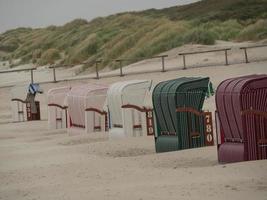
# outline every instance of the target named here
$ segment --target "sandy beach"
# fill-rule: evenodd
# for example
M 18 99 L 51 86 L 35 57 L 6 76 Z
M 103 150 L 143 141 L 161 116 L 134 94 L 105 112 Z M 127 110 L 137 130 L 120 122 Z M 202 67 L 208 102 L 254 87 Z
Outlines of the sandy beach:
M 222 165 L 218 164 L 216 146 L 166 153 L 155 154 L 154 137 L 127 138 L 116 140 L 110 140 L 107 133 L 100 133 L 69 136 L 66 130 L 48 130 L 47 119 L 47 102 L 46 97 L 47 91 L 51 88 L 65 85 L 72 86 L 90 82 L 95 82 L 109 84 L 122 80 L 141 79 L 150 79 L 155 84 L 161 81 L 184 76 L 209 76 L 215 87 L 224 79 L 237 76 L 252 74 L 267 74 L 267 61 L 245 64 L 241 62 L 243 58 L 239 51 L 235 54 L 231 54 L 230 61 L 240 63 L 227 66 L 223 64 L 223 58 L 218 54 L 211 56 L 214 60 L 207 60 L 212 62 L 222 59 L 222 65 L 197 68 L 191 68 L 186 70 L 168 71 L 164 73 L 158 72 L 107 78 L 98 80 L 92 79 L 72 80 L 56 83 L 46 83 L 40 85 L 44 90 L 44 94 L 38 96 L 37 100 L 41 101 L 41 115 L 42 121 L 12 123 L 10 103 L 11 96 L 9 87 L 0 87 L 0 199 L 7 200 L 36 200 L 111 199 L 126 199 L 130 200 L 163 199 L 203 199 L 208 200 L 243 199 L 267 200 L 267 160 L 256 161 Z M 8 78 L 1 78 L 0 85 L 5 86 L 12 84 L 26 84 L 28 76 L 24 73 L 10 74 Z M 157 60 L 153 62 L 143 61 L 124 68 L 128 70 L 142 70 L 147 71 L 156 66 L 160 66 L 161 61 Z M 204 109 L 214 111 L 215 107 L 214 96 L 205 102 Z M 175 66 L 174 62 L 176 58 L 173 51 L 169 51 L 170 58 L 167 62 L 167 67 Z M 264 50 L 258 50 L 249 58 L 256 60 L 266 54 Z M 193 56 L 188 64 L 202 64 L 206 61 Z M 71 71 L 62 71 L 60 77 L 64 78 L 73 76 Z M 35 78 L 41 77 L 40 81 L 45 81 L 49 77 L 45 71 Z M 187 51 L 194 46 L 189 46 L 180 47 Z M 111 71 L 106 73 L 118 73 Z M 217 47 L 221 47 L 220 42 Z

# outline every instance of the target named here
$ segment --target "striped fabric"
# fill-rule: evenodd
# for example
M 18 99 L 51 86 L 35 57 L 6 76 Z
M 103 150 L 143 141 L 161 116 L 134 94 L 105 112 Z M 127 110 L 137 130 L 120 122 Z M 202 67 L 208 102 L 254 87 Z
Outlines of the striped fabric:
M 28 92 L 32 94 L 36 94 L 38 92 L 42 92 L 42 90 L 40 88 L 39 84 L 33 83 L 29 85 L 28 88 Z

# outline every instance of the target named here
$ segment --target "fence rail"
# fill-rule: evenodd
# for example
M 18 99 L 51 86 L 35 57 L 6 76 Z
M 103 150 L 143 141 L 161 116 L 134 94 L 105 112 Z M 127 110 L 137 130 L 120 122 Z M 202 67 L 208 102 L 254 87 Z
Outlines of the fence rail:
M 4 70 L 0 71 L 0 74 L 7 73 L 21 72 L 24 71 L 31 71 L 31 83 L 35 82 L 34 81 L 33 71 L 37 69 L 36 67 L 34 68 L 26 68 L 22 69 L 10 70 Z
M 128 58 L 122 59 L 118 59 L 114 61 L 119 63 L 120 71 L 120 75 L 121 77 L 124 76 L 122 69 L 123 67 L 123 62 L 128 61 L 136 61 L 142 59 L 154 59 L 161 58 L 162 67 L 161 72 L 165 72 L 166 71 L 165 68 L 165 58 L 169 56 L 167 55 L 161 55 L 157 56 L 143 58 L 139 58 L 141 57 L 134 59 L 126 59 Z
M 229 65 L 228 58 L 228 51 L 232 49 L 230 48 L 223 48 L 225 49 L 221 49 L 207 50 L 200 51 L 188 52 L 183 52 L 178 54 L 179 56 L 183 56 L 183 69 L 186 69 L 186 55 L 201 54 L 208 53 L 217 52 L 224 51 L 225 53 L 225 65 Z

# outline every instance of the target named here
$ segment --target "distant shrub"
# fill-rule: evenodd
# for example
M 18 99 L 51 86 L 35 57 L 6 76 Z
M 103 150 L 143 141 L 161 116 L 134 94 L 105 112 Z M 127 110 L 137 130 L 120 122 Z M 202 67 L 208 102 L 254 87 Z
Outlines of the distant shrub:
M 1 61 L 5 61 L 9 59 L 9 57 L 7 56 L 1 56 Z
M 259 20 L 255 23 L 248 26 L 242 30 L 238 36 L 238 40 L 240 41 L 255 40 L 253 41 L 261 40 L 267 38 L 267 19 L 263 20 L 262 18 L 261 20 Z
M 213 32 L 207 29 L 205 29 L 201 27 L 197 27 L 197 28 L 192 29 L 185 33 L 183 40 L 184 40 L 184 43 L 192 43 L 199 44 L 210 45 L 215 44 L 216 34 Z
M 0 50 L 6 52 L 12 52 L 16 50 L 19 46 L 19 44 L 15 42 L 8 42 L 6 43 L 0 44 Z
M 236 38 L 239 34 L 242 31 L 243 27 L 237 20 L 227 20 L 229 21 L 221 22 L 217 21 L 212 23 L 212 26 L 208 29 L 215 34 L 216 34 L 216 39 L 227 41 L 231 40 L 236 39 Z
M 54 31 L 57 29 L 57 26 L 51 25 L 47 27 L 47 30 Z
M 60 59 L 60 52 L 56 49 L 49 49 L 45 51 L 41 56 L 40 61 L 39 59 L 38 64 L 43 65 L 49 64 L 53 64 L 54 62 L 55 61 L 59 59 Z
M 98 46 L 98 42 L 96 41 L 94 41 L 88 45 L 84 50 L 85 51 L 90 55 L 92 55 L 96 53 L 97 53 Z
M 37 59 L 41 58 L 42 53 L 41 49 L 37 49 L 33 51 L 32 56 L 33 59 Z
M 34 58 L 32 60 L 33 65 L 34 64 L 36 64 L 38 60 Z
M 71 29 L 78 28 L 80 26 L 87 25 L 88 23 L 88 21 L 84 19 L 74 19 L 73 21 L 69 22 L 62 26 L 63 29 Z
M 24 64 L 29 63 L 32 59 L 32 54 L 30 53 L 26 55 L 21 58 L 20 64 Z

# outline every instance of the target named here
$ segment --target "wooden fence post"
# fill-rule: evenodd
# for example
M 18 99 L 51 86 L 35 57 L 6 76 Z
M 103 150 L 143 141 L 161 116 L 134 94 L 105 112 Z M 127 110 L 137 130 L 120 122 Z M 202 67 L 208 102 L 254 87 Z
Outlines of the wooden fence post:
M 183 66 L 184 64 L 183 70 L 187 69 L 186 68 L 186 64 L 185 55 L 183 55 Z
M 53 72 L 53 81 L 54 83 L 57 82 L 56 79 L 56 71 L 55 66 L 56 65 L 52 66 Z
M 161 56 L 162 62 L 162 72 L 165 72 L 165 57 L 163 56 Z
M 32 68 L 31 71 L 31 83 L 34 83 L 33 70 Z
M 227 51 L 229 50 L 225 50 L 225 65 L 229 65 L 228 60 L 228 52 Z
M 244 48 L 244 51 L 246 63 L 249 63 L 247 51 L 247 48 Z
M 100 61 L 96 61 L 96 79 L 99 79 L 99 74 L 98 67 L 98 63 L 102 62 Z
M 122 67 L 122 60 L 119 60 L 120 66 L 120 76 L 122 77 L 123 76 Z

